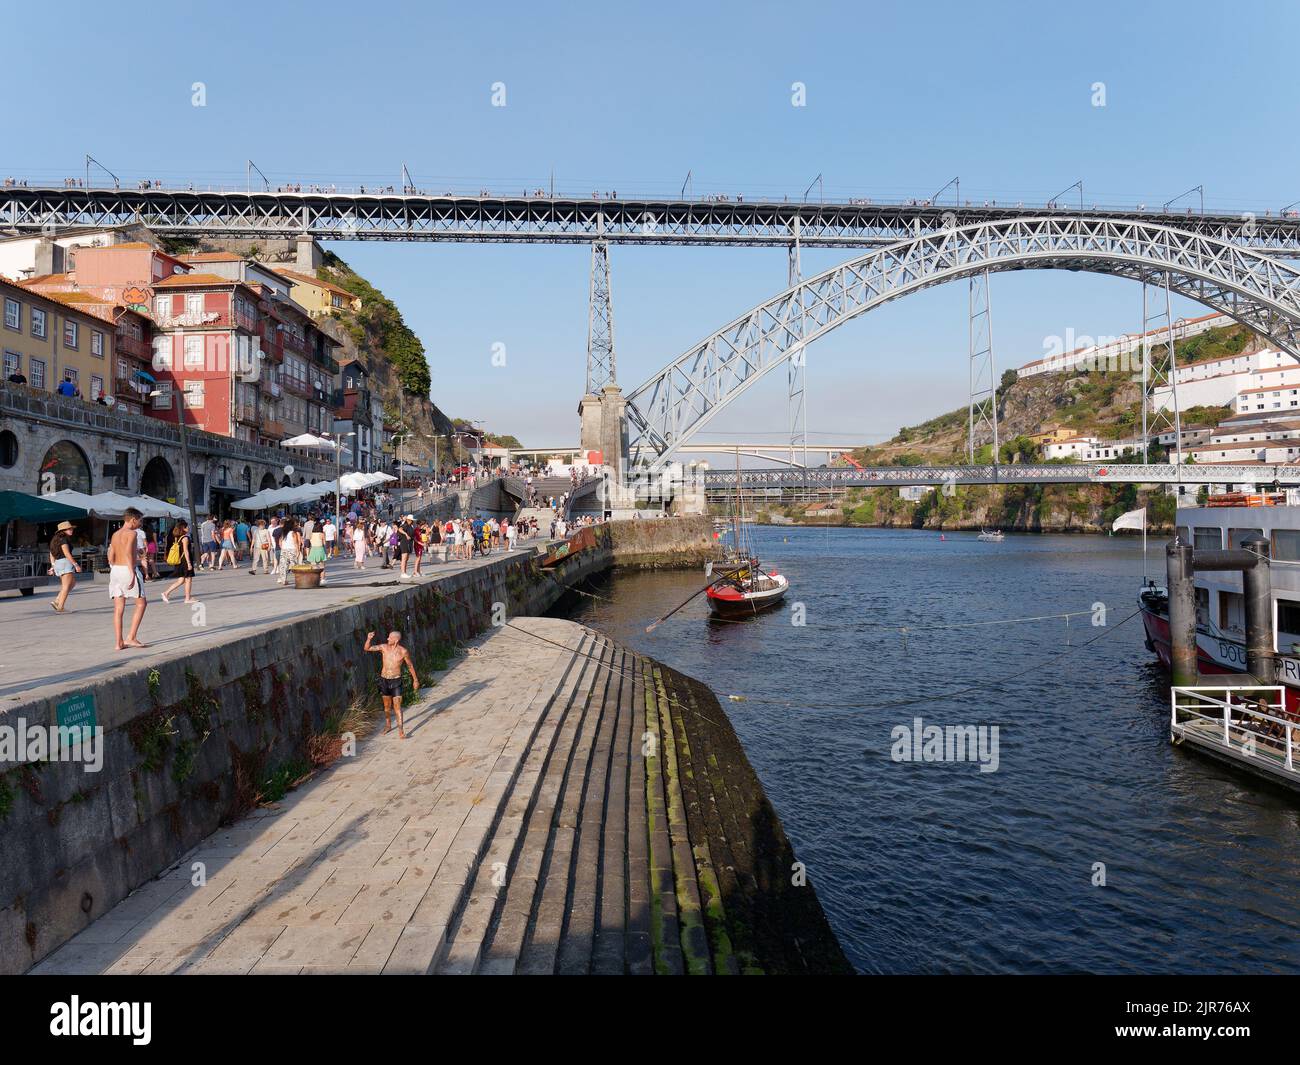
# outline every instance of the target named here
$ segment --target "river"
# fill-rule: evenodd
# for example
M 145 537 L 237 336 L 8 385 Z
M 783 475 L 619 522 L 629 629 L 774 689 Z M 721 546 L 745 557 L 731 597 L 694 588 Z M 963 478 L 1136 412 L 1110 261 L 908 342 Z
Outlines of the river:
M 1299 851 L 1300 803 L 1169 743 L 1167 682 L 1145 649 L 1140 619 L 1133 616 L 1142 563 L 1139 539 L 1010 534 L 1002 544 L 979 543 L 974 533 L 763 527 L 754 530 L 759 553 L 792 580 L 786 608 L 737 623 L 710 622 L 702 596 L 648 635 L 643 627 L 704 583 L 700 571 L 608 575 L 566 614 L 709 684 L 721 699 L 851 961 L 860 971 L 885 973 L 1300 972 Z M 982 771 L 974 761 L 895 761 L 895 728 L 924 724 L 998 727 L 996 771 Z M 1004 624 L 988 622 L 1070 612 L 1081 616 Z M 1152 573 L 1163 571 L 1163 541 L 1152 538 Z

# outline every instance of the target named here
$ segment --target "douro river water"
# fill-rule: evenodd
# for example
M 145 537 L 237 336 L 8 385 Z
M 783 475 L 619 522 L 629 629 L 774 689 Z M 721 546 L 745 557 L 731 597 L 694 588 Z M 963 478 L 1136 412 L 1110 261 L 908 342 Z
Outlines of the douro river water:
M 1135 600 L 1142 570 L 1140 540 L 1130 537 L 1008 535 L 1002 544 L 980 543 L 969 533 L 764 527 L 754 530 L 760 556 L 788 575 L 793 585 L 785 608 L 740 623 L 711 622 L 702 596 L 649 635 L 643 628 L 705 582 L 699 571 L 614 575 L 592 585 L 567 614 L 710 685 L 722 701 L 852 961 L 862 972 L 972 972 L 1300 972 L 1300 803 L 1169 744 L 1167 680 L 1145 648 Z M 933 760 L 909 737 L 920 726 L 983 726 L 983 761 Z M 1152 575 L 1163 573 L 1163 541 L 1152 538 L 1149 554 Z M 1007 619 L 1067 613 L 1078 616 L 1002 624 Z

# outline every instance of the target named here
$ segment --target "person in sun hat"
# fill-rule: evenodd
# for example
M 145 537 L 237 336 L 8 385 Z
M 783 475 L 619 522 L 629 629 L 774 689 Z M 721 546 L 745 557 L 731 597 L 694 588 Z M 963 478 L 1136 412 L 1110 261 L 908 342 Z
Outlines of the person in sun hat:
M 51 605 L 56 612 L 63 612 L 67 598 L 76 583 L 75 574 L 81 571 L 81 567 L 74 559 L 71 552 L 72 535 L 75 531 L 75 527 L 70 521 L 63 521 L 57 525 L 55 534 L 51 539 L 49 551 L 51 572 L 60 579 L 60 591 Z

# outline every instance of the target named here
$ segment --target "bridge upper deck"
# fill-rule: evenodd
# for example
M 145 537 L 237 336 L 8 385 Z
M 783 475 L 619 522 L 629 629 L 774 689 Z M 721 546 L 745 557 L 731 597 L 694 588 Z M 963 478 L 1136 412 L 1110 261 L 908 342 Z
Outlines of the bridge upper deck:
M 510 196 L 370 190 L 328 191 L 322 188 L 259 191 L 223 188 L 158 188 L 34 187 L 18 185 L 0 188 L 0 226 L 18 232 L 49 232 L 69 228 L 145 223 L 161 235 L 292 237 L 306 234 L 320 239 L 479 242 L 576 243 L 605 240 L 615 243 L 754 246 L 788 246 L 796 239 L 806 247 L 870 247 L 979 222 L 1060 214 L 1161 224 L 1250 247 L 1300 255 L 1300 212 L 1195 212 L 1112 205 L 1077 206 L 1029 204 L 842 201 L 838 202 L 658 197 L 610 198 L 537 194 Z

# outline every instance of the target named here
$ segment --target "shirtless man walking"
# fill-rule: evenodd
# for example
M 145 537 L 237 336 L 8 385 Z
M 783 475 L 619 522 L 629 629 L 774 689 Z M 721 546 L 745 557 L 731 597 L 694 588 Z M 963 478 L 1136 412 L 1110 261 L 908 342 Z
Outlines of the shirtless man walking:
M 146 604 L 136 531 L 143 523 L 143 513 L 130 506 L 124 512 L 123 527 L 113 534 L 108 550 L 110 598 L 114 607 L 114 627 L 117 651 L 131 647 L 142 648 L 148 646 L 138 640 L 137 635 L 146 608 Z M 123 621 L 127 599 L 136 600 L 129 636 L 123 641 Z
M 404 663 L 408 667 L 414 689 L 418 691 L 419 685 L 414 665 L 408 650 L 400 644 L 401 633 L 397 631 L 390 632 L 384 644 L 372 646 L 373 631 L 368 633 L 363 650 L 367 652 L 373 651 L 382 654 L 380 686 L 386 721 L 385 734 L 391 731 L 391 715 L 396 714 L 399 735 L 404 741 L 407 737 L 403 727 L 401 692 L 401 670 Z

